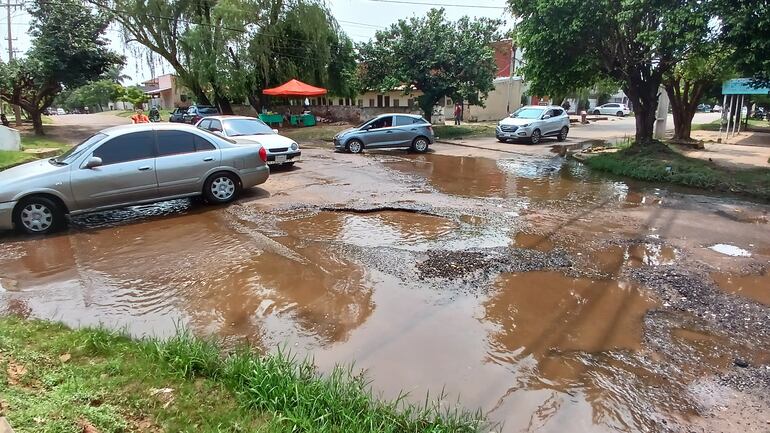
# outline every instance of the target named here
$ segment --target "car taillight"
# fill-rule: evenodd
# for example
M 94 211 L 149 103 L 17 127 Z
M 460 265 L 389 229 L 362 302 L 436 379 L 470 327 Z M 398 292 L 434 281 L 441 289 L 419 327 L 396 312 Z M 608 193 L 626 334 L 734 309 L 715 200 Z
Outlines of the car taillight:
M 265 148 L 264 147 L 260 147 L 259 151 L 259 155 L 261 160 L 266 163 L 267 161 L 267 153 Z

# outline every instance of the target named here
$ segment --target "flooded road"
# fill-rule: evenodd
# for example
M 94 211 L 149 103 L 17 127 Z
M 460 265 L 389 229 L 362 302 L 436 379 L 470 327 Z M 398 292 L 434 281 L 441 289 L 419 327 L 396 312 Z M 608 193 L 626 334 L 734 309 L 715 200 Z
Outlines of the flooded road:
M 233 344 L 246 340 L 265 351 L 285 346 L 299 354 L 312 355 L 322 372 L 341 362 L 369 371 L 375 392 L 392 399 L 404 390 L 417 402 L 445 394 L 445 403 L 480 409 L 504 432 L 609 432 L 686 431 L 710 414 L 702 382 L 766 366 L 770 359 L 770 301 L 767 297 L 770 238 L 766 223 L 767 206 L 727 198 L 692 195 L 595 175 L 557 156 L 488 158 L 436 154 L 375 153 L 363 157 L 311 149 L 300 168 L 274 173 L 268 183 L 230 207 L 210 207 L 184 200 L 77 217 L 67 232 L 46 238 L 26 238 L 8 233 L 0 236 L 0 311 L 62 321 L 73 326 L 102 325 L 140 335 L 168 336 L 183 325 L 202 335 L 213 335 Z M 751 256 L 723 256 L 708 247 L 723 241 L 751 251 Z M 734 358 L 744 359 L 752 368 L 735 370 Z M 731 319 L 711 319 L 715 312 L 730 312 Z M 739 210 L 752 218 L 730 218 Z

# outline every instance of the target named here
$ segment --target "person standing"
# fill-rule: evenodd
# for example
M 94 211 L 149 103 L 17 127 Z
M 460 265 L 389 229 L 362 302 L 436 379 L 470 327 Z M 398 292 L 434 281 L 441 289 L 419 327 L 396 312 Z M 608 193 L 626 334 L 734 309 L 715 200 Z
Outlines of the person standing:
M 136 124 L 143 123 L 148 123 L 150 122 L 148 117 L 144 114 L 142 109 L 141 108 L 137 108 L 135 114 L 131 116 L 132 123 Z
M 459 102 L 455 104 L 454 113 L 455 125 L 459 125 L 461 124 L 462 114 L 462 106 Z

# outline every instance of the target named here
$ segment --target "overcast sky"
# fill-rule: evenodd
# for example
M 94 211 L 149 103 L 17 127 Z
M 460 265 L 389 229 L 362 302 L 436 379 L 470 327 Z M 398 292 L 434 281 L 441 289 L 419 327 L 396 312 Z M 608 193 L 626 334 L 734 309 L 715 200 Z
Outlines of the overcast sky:
M 374 36 L 376 30 L 384 28 L 400 19 L 415 16 L 423 16 L 430 8 L 444 5 L 448 18 L 454 20 L 464 16 L 498 18 L 506 21 L 505 29 L 510 29 L 512 19 L 503 9 L 506 0 L 328 0 L 327 4 L 342 28 L 356 42 L 365 41 Z M 146 58 L 138 58 L 133 50 L 124 46 L 118 29 L 111 29 L 107 35 L 113 49 L 127 57 L 124 73 L 132 77 L 126 84 L 134 84 L 151 78 L 153 73 Z M 28 33 L 29 15 L 18 9 L 13 12 L 11 21 L 14 39 L 14 49 L 22 53 L 30 48 L 30 40 Z M 4 7 L 0 11 L 0 30 L 3 34 L 1 56 L 4 62 L 8 59 L 7 40 L 6 41 L 7 26 L 6 11 Z M 173 72 L 168 66 L 158 62 L 154 70 L 155 75 Z

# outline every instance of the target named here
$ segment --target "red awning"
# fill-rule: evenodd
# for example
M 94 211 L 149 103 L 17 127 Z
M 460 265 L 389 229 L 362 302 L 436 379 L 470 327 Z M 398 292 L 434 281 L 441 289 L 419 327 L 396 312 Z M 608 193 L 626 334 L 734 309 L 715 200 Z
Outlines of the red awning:
M 280 86 L 273 88 L 263 90 L 263 94 L 277 96 L 291 97 L 294 96 L 300 97 L 309 96 L 319 96 L 327 93 L 327 89 L 311 86 L 295 79 L 293 79 Z

